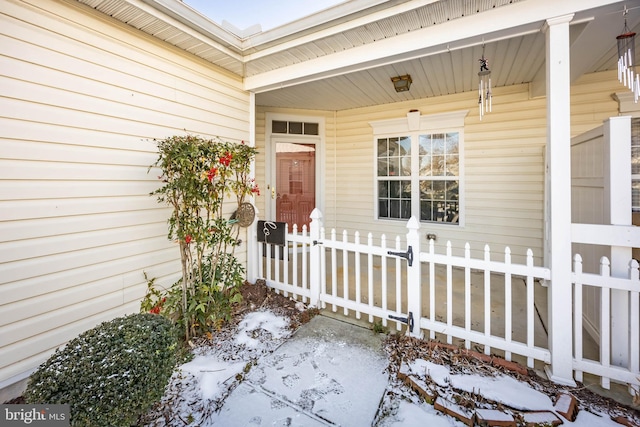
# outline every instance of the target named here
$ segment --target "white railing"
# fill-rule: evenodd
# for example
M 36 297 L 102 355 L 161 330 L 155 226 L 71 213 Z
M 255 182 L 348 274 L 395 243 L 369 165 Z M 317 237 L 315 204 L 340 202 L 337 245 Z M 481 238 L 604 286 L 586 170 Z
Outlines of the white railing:
M 504 261 L 492 261 L 490 247 L 485 245 L 483 259 L 471 259 L 471 246 L 466 243 L 463 257 L 452 256 L 452 248 L 450 242 L 446 243 L 446 254 L 435 254 L 434 241 L 430 241 L 429 252 L 420 252 L 420 261 L 429 268 L 429 316 L 421 318 L 420 327 L 430 331 L 430 337 L 434 338 L 437 332 L 445 335 L 449 344 L 453 338 L 465 339 L 465 348 L 470 348 L 472 343 L 483 344 L 485 354 L 490 355 L 493 347 L 504 351 L 505 359 L 511 360 L 511 352 L 527 357 L 527 366 L 532 368 L 536 359 L 546 363 L 550 362 L 549 351 L 544 347 L 536 346 L 534 338 L 536 319 L 535 297 L 534 292 L 536 284 L 548 281 L 549 269 L 533 266 L 533 252 L 528 249 L 525 265 L 511 263 L 511 250 L 507 247 L 504 252 Z M 472 274 L 478 275 L 482 281 L 482 298 L 481 309 L 482 328 L 472 326 Z M 453 296 L 454 287 L 464 286 L 464 327 L 453 325 Z M 438 265 L 445 266 L 446 272 L 446 298 L 443 302 L 437 301 L 436 292 L 435 272 Z M 525 318 L 516 320 L 523 331 L 518 341 L 514 337 L 512 331 L 514 330 L 513 307 L 514 301 L 526 313 Z M 437 302 L 446 304 L 447 310 L 444 322 L 435 320 Z M 502 335 L 492 334 L 492 322 L 495 317 L 504 319 L 501 325 Z M 523 280 L 524 290 L 515 295 L 513 285 L 514 279 Z M 463 283 L 454 281 L 453 273 L 455 268 L 464 272 Z M 500 292 L 504 298 L 504 304 L 497 303 L 491 299 Z M 492 289 L 495 285 L 499 289 Z
M 305 303 L 310 299 L 311 295 L 309 283 L 310 283 L 310 248 L 313 244 L 305 225 L 299 233 L 296 225 L 291 232 L 286 232 L 287 246 L 258 243 L 258 262 L 258 276 L 266 280 L 268 285 L 277 290 L 282 291 L 285 296 L 291 294 L 294 299 L 300 299 Z
M 626 383 L 630 384 L 637 392 L 640 381 L 640 283 L 638 262 L 632 259 L 629 264 L 627 277 L 612 277 L 609 258 L 602 257 L 600 264 L 600 274 L 589 274 L 583 272 L 582 258 L 578 254 L 574 258 L 574 332 L 574 369 L 576 380 L 583 381 L 583 371 L 601 377 L 601 386 L 606 389 L 610 389 L 610 380 Z M 619 366 L 611 364 L 612 336 L 612 309 L 621 309 L 612 306 L 611 299 L 612 291 L 627 292 L 628 298 L 628 351 L 626 366 Z M 596 359 L 589 359 L 583 355 L 583 333 L 585 318 L 583 314 L 583 292 L 586 287 L 591 287 L 599 293 L 600 308 L 599 324 L 590 327 L 598 332 L 597 339 L 598 354 Z
M 441 337 L 451 344 L 454 338 L 463 340 L 466 349 L 479 344 L 487 355 L 496 350 L 502 350 L 507 361 L 515 354 L 525 357 L 530 368 L 537 359 L 549 364 L 550 358 L 545 336 L 542 342 L 535 343 L 535 327 L 543 328 L 536 314 L 534 288 L 551 277 L 547 268 L 533 266 L 533 252 L 527 251 L 526 264 L 512 264 L 509 247 L 503 253 L 504 261 L 493 260 L 489 247 L 485 246 L 483 259 L 471 258 L 471 248 L 467 243 L 463 257 L 452 256 L 451 243 L 447 244 L 446 254 L 437 254 L 432 240 L 426 252 L 420 250 L 420 223 L 412 218 L 407 224 L 408 232 L 405 238 L 388 239 L 383 235 L 374 246 L 371 233 L 363 240 L 357 231 L 350 237 L 346 231 L 339 234 L 334 229 L 327 233 L 322 226 L 321 213 L 314 209 L 309 231 L 304 226 L 300 233 L 296 227 L 287 235 L 288 247 L 265 246 L 272 257 L 264 257 L 261 244 L 259 274 L 272 287 L 296 298 L 308 299 L 311 305 L 331 308 L 335 313 L 340 308 L 345 316 L 352 311 L 357 319 L 366 314 L 370 323 L 378 321 L 385 326 L 391 321 L 399 331 L 411 316 L 414 324 L 412 335 L 421 337 L 425 329 L 431 338 Z M 514 326 L 514 305 L 526 316 L 516 319 L 521 332 L 517 337 L 511 333 Z M 405 253 L 410 246 L 412 262 L 391 253 Z M 513 283 L 517 280 L 518 286 L 515 293 Z M 440 307 L 447 307 L 442 314 Z M 483 286 L 474 286 L 479 281 Z
M 370 323 L 380 322 L 385 326 L 391 321 L 399 331 L 411 315 L 414 320 L 413 336 L 422 337 L 424 331 L 432 339 L 461 340 L 466 349 L 481 346 L 487 356 L 499 349 L 508 361 L 515 355 L 524 357 L 529 368 L 533 367 L 536 360 L 549 364 L 551 359 L 544 325 L 555 326 L 549 318 L 539 318 L 538 311 L 546 311 L 547 291 L 540 286 L 551 278 L 550 269 L 534 265 L 533 252 L 528 249 L 524 264 L 513 264 L 509 247 L 501 253 L 492 252 L 486 244 L 482 258 L 471 258 L 471 246 L 466 243 L 463 256 L 453 256 L 451 243 L 446 244 L 444 253 L 437 253 L 434 242 L 430 241 L 424 251 L 420 245 L 419 222 L 412 219 L 407 223 L 408 233 L 390 240 L 383 234 L 375 245 L 371 232 L 363 239 L 357 231 L 351 236 L 346 232 L 327 231 L 322 227 L 321 214 L 315 209 L 309 230 L 304 226 L 300 232 L 295 226 L 287 236 L 288 246 L 259 246 L 261 260 L 258 273 L 271 287 L 316 306 L 342 312 L 346 317 L 352 314 L 359 320 L 364 313 Z M 639 381 L 640 311 L 640 284 L 637 261 L 630 264 L 628 277 L 612 277 L 607 258 L 603 259 L 600 274 L 583 273 L 580 255 L 575 257 L 573 278 L 574 301 L 567 301 L 566 309 L 573 309 L 574 370 L 576 380 L 582 381 L 584 372 L 602 377 L 602 387 L 608 388 L 611 380 L 629 384 L 637 390 Z M 611 291 L 623 291 L 629 293 L 629 364 L 623 367 L 611 363 Z M 595 329 L 600 330 L 598 357 L 583 356 L 585 318 L 582 313 L 584 289 L 588 287 L 601 295 L 600 322 Z M 404 253 L 412 247 L 412 263 L 391 253 Z

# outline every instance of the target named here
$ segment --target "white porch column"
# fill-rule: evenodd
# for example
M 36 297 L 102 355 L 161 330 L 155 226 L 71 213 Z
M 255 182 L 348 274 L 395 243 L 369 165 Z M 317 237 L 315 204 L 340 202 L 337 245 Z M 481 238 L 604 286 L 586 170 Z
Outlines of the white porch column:
M 546 31 L 546 85 L 547 107 L 547 166 L 550 255 L 551 281 L 548 292 L 549 316 L 549 347 L 551 354 L 551 365 L 546 369 L 550 379 L 555 382 L 574 386 L 572 362 L 573 356 L 572 346 L 573 338 L 572 322 L 571 219 L 570 122 L 570 55 L 569 22 L 573 19 L 573 14 L 547 20 Z
M 309 306 L 321 308 L 319 304 L 321 289 L 321 274 L 325 274 L 325 272 L 321 270 L 321 250 L 319 246 L 323 243 L 320 240 L 322 225 L 322 213 L 318 208 L 314 208 L 310 216 L 311 220 L 309 230 L 309 234 L 310 238 L 313 242 L 309 249 L 310 253 L 309 258 L 309 283 L 310 299 Z
M 605 224 L 631 226 L 632 222 L 631 179 L 631 118 L 627 116 L 611 118 L 604 123 L 605 132 L 604 151 Z M 611 290 L 611 361 L 614 365 L 628 367 L 630 358 L 629 313 L 629 297 L 627 291 Z M 612 276 L 626 278 L 628 274 L 629 263 L 632 257 L 632 247 L 611 246 L 611 252 L 610 256 Z
M 247 279 L 250 283 L 254 283 L 258 278 L 258 262 L 257 237 L 257 223 L 258 211 L 256 207 L 256 217 L 253 223 L 246 229 L 247 249 Z M 244 142 L 253 147 L 255 147 L 255 130 L 256 114 L 255 93 L 250 91 L 249 96 L 249 142 Z M 250 177 L 255 179 L 255 159 L 250 166 Z M 255 205 L 255 196 L 251 196 L 251 202 Z

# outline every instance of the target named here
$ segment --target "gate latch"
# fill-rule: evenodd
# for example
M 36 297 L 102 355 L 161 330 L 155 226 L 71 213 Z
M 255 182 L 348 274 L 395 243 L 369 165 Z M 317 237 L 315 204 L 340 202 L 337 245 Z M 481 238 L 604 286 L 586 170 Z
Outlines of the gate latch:
M 388 255 L 391 255 L 401 257 L 407 260 L 409 266 L 412 266 L 413 260 L 413 253 L 412 246 L 408 246 L 408 248 L 406 252 L 398 252 L 388 251 Z
M 399 321 L 408 325 L 409 332 L 413 332 L 414 325 L 414 321 L 412 312 L 409 312 L 408 317 L 401 317 L 390 315 L 389 316 L 390 319 Z

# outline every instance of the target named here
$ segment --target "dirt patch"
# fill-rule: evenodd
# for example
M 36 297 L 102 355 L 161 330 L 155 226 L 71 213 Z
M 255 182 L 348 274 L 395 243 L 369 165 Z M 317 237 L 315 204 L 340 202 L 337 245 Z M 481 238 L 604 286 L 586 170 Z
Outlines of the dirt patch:
M 281 293 L 277 293 L 274 289 L 267 287 L 264 280 L 259 280 L 254 284 L 246 282 L 240 289 L 243 299 L 236 307 L 233 314 L 234 319 L 234 323 L 238 323 L 247 312 L 252 311 L 268 309 L 276 314 L 290 319 L 290 328 L 294 330 L 306 323 L 315 315 L 320 311 L 314 308 L 307 309 L 306 305 L 291 298 L 285 296 Z

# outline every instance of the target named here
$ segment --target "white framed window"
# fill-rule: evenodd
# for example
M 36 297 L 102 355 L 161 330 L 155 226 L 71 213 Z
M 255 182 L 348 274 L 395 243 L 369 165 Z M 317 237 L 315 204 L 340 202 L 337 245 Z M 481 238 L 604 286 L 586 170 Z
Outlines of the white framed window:
M 468 111 L 422 116 L 413 112 L 408 114 L 406 119 L 383 120 L 369 123 L 374 128 L 375 150 L 375 219 L 386 220 L 406 220 L 413 216 L 423 222 L 459 225 L 463 224 L 463 171 L 462 164 L 464 119 Z

